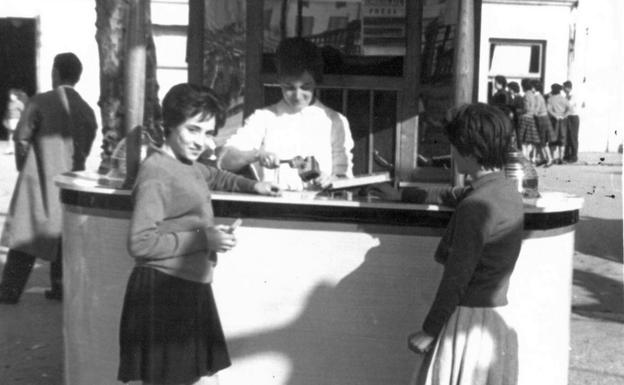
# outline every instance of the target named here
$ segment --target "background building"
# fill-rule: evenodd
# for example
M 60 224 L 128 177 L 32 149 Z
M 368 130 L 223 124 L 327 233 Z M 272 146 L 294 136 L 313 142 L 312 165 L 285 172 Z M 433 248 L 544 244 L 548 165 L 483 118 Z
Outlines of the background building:
M 548 89 L 551 84 L 571 80 L 581 103 L 580 151 L 617 151 L 622 142 L 622 119 L 619 115 L 624 106 L 624 73 L 621 69 L 624 58 L 624 30 L 620 22 L 624 17 L 624 2 L 615 0 L 483 0 L 480 45 L 479 100 L 487 100 L 490 79 L 500 73 L 511 79 L 526 77 L 540 78 Z M 3 0 L 0 10 L 0 108 L 3 113 L 8 87 L 21 87 L 31 94 L 51 88 L 50 72 L 54 55 L 60 52 L 73 51 L 82 59 L 84 67 L 83 78 L 76 88 L 95 109 L 99 96 L 99 64 L 97 44 L 95 40 L 95 2 L 90 0 Z M 152 21 L 158 61 L 158 77 L 161 97 L 170 86 L 187 78 L 186 49 L 186 26 L 188 22 L 188 0 L 152 0 Z M 357 0 L 337 2 L 309 1 L 302 27 L 313 34 L 347 26 L 361 9 Z M 424 22 L 445 14 L 448 0 L 425 0 Z M 316 15 L 313 11 L 327 9 L 328 5 L 340 13 L 332 16 L 325 14 Z M 276 32 L 272 14 L 266 29 Z M 98 164 L 95 150 L 89 164 Z

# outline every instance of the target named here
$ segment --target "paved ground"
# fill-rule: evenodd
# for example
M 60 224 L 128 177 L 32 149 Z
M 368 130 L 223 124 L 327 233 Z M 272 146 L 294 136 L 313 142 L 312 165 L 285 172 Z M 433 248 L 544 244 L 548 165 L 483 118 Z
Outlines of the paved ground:
M 624 384 L 624 295 L 622 249 L 622 160 L 619 154 L 585 153 L 578 164 L 539 169 L 540 189 L 571 192 L 585 198 L 585 205 L 581 211 L 581 220 L 577 227 L 576 250 L 574 261 L 573 309 L 571 321 L 570 385 Z M 36 267 L 20 304 L 16 306 L 0 306 L 0 385 L 56 385 L 62 383 L 63 361 L 61 304 L 44 300 L 42 292 L 48 284 L 48 264 L 41 264 Z M 16 176 L 12 156 L 3 155 L 7 144 L 0 141 L 0 226 L 4 221 Z M 6 250 L 0 250 L 0 266 L 4 260 Z

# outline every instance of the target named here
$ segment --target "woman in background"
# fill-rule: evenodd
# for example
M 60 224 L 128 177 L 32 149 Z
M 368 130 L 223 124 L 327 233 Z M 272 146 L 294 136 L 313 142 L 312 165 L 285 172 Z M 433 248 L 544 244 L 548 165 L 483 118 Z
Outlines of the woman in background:
M 538 101 L 530 79 L 521 79 L 522 89 L 524 93 L 523 98 L 523 106 L 522 111 L 519 117 L 518 130 L 518 140 L 522 145 L 522 150 L 525 157 L 535 164 L 536 162 L 537 150 L 541 144 L 541 140 L 537 128 L 535 120 L 535 115 L 537 108 Z
M 534 79 L 532 82 L 532 87 L 536 101 L 535 116 L 535 121 L 540 140 L 539 144 L 537 147 L 539 152 L 542 156 L 542 161 L 538 164 L 543 164 L 545 168 L 554 164 L 552 154 L 549 146 L 554 140 L 555 136 L 553 127 L 550 120 L 546 106 L 546 102 L 543 93 L 543 86 L 540 80 Z

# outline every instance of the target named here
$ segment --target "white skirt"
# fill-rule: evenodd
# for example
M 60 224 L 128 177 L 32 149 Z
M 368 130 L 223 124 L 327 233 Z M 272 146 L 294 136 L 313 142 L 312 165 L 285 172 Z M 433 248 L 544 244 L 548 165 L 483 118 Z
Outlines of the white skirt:
M 501 314 L 507 307 L 489 308 L 457 307 L 441 331 L 432 350 L 426 355 L 420 367 L 414 374 L 411 384 L 416 385 L 516 385 L 518 378 L 518 347 L 517 334 L 504 320 Z

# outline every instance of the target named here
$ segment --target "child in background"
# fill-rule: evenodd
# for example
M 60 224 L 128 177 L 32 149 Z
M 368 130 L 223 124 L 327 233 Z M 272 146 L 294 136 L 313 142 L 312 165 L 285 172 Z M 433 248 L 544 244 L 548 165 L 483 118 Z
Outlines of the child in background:
M 541 140 L 537 128 L 535 120 L 535 115 L 537 108 L 537 98 L 530 79 L 525 78 L 520 81 L 524 93 L 523 98 L 523 107 L 519 115 L 518 124 L 518 142 L 521 143 L 523 154 L 528 160 L 529 158 L 534 165 L 536 163 L 537 151 L 541 144 Z
M 4 118 L 3 123 L 7 130 L 8 134 L 9 149 L 4 153 L 9 154 L 14 154 L 14 149 L 13 136 L 22 113 L 25 107 L 25 102 L 21 100 L 27 99 L 26 95 L 22 90 L 11 88 L 8 93 L 9 98 Z
M 562 94 L 563 87 L 556 83 L 551 85 L 551 92 L 546 104 L 547 104 L 547 110 L 551 120 L 551 124 L 553 128 L 553 134 L 549 141 L 555 164 L 563 164 L 564 150 L 566 144 L 567 124 L 567 116 L 569 109 L 569 104 L 567 98 Z
M 469 174 L 470 186 L 427 189 L 417 188 L 396 190 L 388 185 L 377 186 L 371 193 L 386 199 L 418 203 L 442 204 L 456 207 L 435 254 L 435 259 L 444 265 L 444 272 L 433 303 L 426 317 L 421 330 L 408 336 L 408 347 L 414 352 L 427 354 L 412 384 L 513 385 L 517 383 L 517 338 L 515 332 L 504 321 L 502 314 L 506 305 L 509 280 L 520 251 L 523 228 L 523 202 L 513 181 L 505 178 L 502 171 L 511 142 L 513 129 L 509 118 L 497 108 L 480 103 L 461 107 L 446 127 L 451 145 L 451 150 L 459 172 Z
M 546 102 L 543 93 L 543 86 L 540 80 L 533 79 L 532 84 L 533 91 L 537 102 L 535 112 L 535 122 L 540 139 L 540 143 L 537 147 L 542 156 L 542 162 L 539 163 L 544 165 L 544 167 L 548 167 L 554 164 L 553 157 L 551 152 L 550 145 L 554 140 L 555 136 L 553 127 L 550 120 L 546 106 Z
M 522 150 L 522 143 L 520 139 L 519 126 L 519 117 L 522 113 L 524 102 L 522 95 L 520 93 L 520 85 L 516 82 L 510 82 L 508 86 L 510 97 L 510 106 L 512 113 L 512 120 L 515 133 L 516 137 L 516 144 L 519 150 Z

